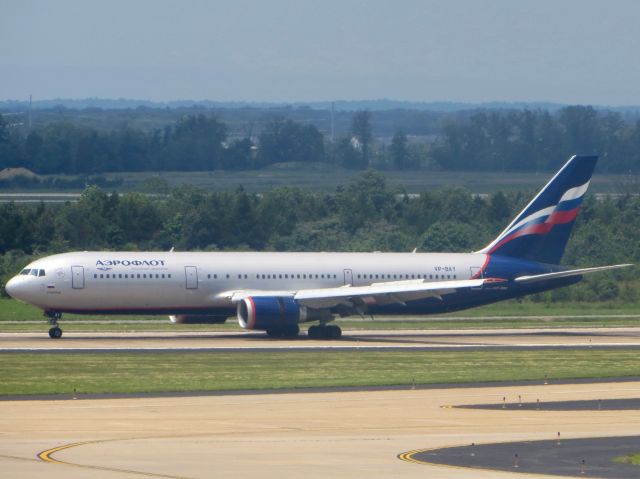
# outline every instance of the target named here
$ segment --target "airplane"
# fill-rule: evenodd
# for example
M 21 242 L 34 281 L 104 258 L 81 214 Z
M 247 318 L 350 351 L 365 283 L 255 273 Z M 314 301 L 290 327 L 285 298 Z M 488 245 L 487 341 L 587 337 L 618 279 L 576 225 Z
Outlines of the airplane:
M 630 266 L 625 264 L 573 269 L 561 266 L 560 262 L 598 157 L 574 155 L 494 240 L 481 250 L 469 253 L 385 253 L 275 252 L 70 252 L 41 258 L 29 264 L 5 285 L 6 292 L 14 298 L 42 309 L 50 324 L 49 337 L 56 339 L 63 335 L 58 323 L 64 313 L 85 314 L 126 314 L 169 315 L 171 322 L 223 322 L 234 314 L 242 328 L 267 332 L 268 336 L 293 338 L 299 335 L 301 323 L 316 322 L 308 330 L 308 337 L 316 339 L 336 339 L 341 337 L 341 328 L 328 324 L 338 316 L 361 315 L 421 315 L 455 311 L 571 285 L 580 281 L 585 274 Z

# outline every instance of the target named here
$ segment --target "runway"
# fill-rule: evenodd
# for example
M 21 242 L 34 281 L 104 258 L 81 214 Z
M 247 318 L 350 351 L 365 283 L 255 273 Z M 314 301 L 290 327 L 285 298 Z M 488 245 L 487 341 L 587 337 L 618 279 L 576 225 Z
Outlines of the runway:
M 519 478 L 523 474 L 410 463 L 399 460 L 397 456 L 404 451 L 511 441 L 554 440 L 558 431 L 563 439 L 631 435 L 637 434 L 640 424 L 640 411 L 605 411 L 485 410 L 443 407 L 449 405 L 496 403 L 504 397 L 513 404 L 520 395 L 526 402 L 539 398 L 544 402 L 561 400 L 640 397 L 640 382 L 621 383 L 510 386 L 446 389 L 249 395 L 105 400 L 29 401 L 3 402 L 0 416 L 0 468 L 6 477 L 90 478 L 159 477 L 182 478 L 235 477 L 252 478 L 386 478 L 390 477 L 448 479 Z
M 190 351 L 215 352 L 253 351 L 257 352 L 334 350 L 339 351 L 362 350 L 419 350 L 423 351 L 484 350 L 537 350 L 565 348 L 570 349 L 640 349 L 640 328 L 534 329 L 450 330 L 387 330 L 345 331 L 341 340 L 311 340 L 305 334 L 296 339 L 273 339 L 260 332 L 187 332 L 67 333 L 59 340 L 51 340 L 45 331 L 38 333 L 0 333 L 0 352 L 116 352 L 167 352 Z

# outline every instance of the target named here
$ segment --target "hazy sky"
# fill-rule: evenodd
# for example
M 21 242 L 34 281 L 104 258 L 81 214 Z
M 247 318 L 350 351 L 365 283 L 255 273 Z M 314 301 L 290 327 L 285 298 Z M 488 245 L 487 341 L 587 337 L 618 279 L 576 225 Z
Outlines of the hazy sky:
M 163 100 L 192 99 L 274 101 L 299 101 L 383 98 L 424 101 L 540 101 L 610 105 L 640 105 L 640 0 L 440 0 L 367 0 L 211 0 L 207 1 L 129 0 L 0 0 L 0 99 L 26 99 L 31 92 L 35 99 L 100 97 Z

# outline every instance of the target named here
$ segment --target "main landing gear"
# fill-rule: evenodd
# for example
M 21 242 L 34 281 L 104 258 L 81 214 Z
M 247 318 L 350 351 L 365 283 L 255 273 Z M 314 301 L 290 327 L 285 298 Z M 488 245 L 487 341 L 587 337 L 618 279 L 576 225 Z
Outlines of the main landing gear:
M 62 330 L 58 324 L 58 320 L 61 319 L 62 315 L 60 312 L 50 311 L 45 311 L 44 315 L 48 320 L 49 324 L 52 326 L 49 330 L 49 336 L 53 339 L 57 339 L 61 338 L 62 334 Z
M 290 339 L 298 336 L 300 330 L 298 325 L 297 324 L 291 325 L 281 328 L 271 328 L 266 331 L 268 336 L 274 338 L 286 338 Z
M 341 328 L 335 325 L 321 325 L 319 326 L 311 326 L 308 330 L 308 337 L 312 339 L 339 339 L 342 334 Z

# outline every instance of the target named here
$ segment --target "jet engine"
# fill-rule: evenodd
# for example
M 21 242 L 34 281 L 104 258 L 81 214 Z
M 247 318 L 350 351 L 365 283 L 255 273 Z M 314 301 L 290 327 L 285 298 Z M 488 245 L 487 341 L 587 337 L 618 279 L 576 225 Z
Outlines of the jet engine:
M 264 330 L 271 336 L 297 336 L 299 329 L 298 323 L 316 320 L 330 320 L 332 316 L 328 310 L 318 310 L 300 306 L 292 297 L 246 297 L 237 303 L 237 315 L 240 326 L 249 330 Z

